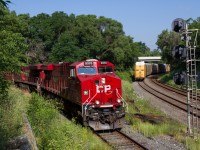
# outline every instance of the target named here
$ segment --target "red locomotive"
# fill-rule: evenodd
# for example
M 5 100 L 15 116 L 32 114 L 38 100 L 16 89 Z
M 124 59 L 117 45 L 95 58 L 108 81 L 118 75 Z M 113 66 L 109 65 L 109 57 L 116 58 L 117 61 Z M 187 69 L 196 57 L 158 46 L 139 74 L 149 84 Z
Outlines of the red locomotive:
M 85 125 L 90 127 L 95 130 L 103 130 L 118 129 L 122 128 L 124 122 L 126 103 L 122 97 L 122 90 L 121 81 L 119 77 L 114 73 L 114 65 L 107 61 L 99 61 L 95 59 L 91 59 L 87 60 L 73 63 L 68 63 L 50 64 L 46 65 L 42 64 L 32 65 L 26 67 L 22 67 L 22 72 L 20 76 L 14 76 L 13 78 L 14 82 L 26 85 L 30 88 L 35 88 L 38 92 L 47 91 L 57 95 L 61 97 L 65 100 L 65 109 L 68 111 L 72 111 L 79 115 Z

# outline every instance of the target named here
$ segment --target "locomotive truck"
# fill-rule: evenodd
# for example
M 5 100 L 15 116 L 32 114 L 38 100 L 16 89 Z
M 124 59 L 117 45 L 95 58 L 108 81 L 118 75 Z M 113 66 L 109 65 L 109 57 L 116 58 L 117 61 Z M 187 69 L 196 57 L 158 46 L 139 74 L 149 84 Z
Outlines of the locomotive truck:
M 64 62 L 57 64 L 39 64 L 26 66 L 21 68 L 21 74 L 19 75 L 7 74 L 7 78 L 11 80 L 17 84 L 22 84 L 26 86 L 31 89 L 37 89 L 38 92 L 50 92 L 64 99 L 65 105 L 65 111 L 75 114 L 82 119 L 83 125 L 91 127 L 94 131 L 101 130 L 109 130 L 120 129 L 123 127 L 125 114 L 125 109 L 127 108 L 127 104 L 122 97 L 122 87 L 120 78 L 115 74 L 114 69 L 114 65 L 107 61 L 99 61 L 95 59 L 89 59 L 87 60 L 78 62 L 70 63 Z

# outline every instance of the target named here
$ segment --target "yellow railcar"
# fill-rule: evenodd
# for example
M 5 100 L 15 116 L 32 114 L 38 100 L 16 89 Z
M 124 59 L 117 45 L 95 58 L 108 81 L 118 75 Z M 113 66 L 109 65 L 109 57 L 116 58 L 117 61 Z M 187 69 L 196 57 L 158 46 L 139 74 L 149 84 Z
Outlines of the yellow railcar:
M 170 65 L 168 64 L 154 64 L 142 62 L 136 62 L 136 63 L 134 67 L 134 74 L 135 80 L 144 80 L 147 76 L 155 74 L 163 73 L 167 73 L 170 72 Z
M 135 67 L 134 71 L 135 70 L 134 74 L 135 78 L 135 80 L 143 80 L 146 76 L 146 66 L 144 62 L 136 62 Z

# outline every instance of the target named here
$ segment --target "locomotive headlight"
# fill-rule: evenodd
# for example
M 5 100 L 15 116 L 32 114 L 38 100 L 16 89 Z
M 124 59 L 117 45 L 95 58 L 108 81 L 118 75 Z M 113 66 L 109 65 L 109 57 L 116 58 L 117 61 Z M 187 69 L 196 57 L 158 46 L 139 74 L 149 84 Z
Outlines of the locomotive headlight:
M 99 105 L 100 104 L 99 100 L 95 100 L 95 104 Z
M 84 95 L 88 95 L 88 91 L 86 90 L 84 90 Z
M 121 99 L 117 99 L 117 102 L 120 103 L 121 103 Z
M 106 83 L 106 79 L 104 78 L 100 79 L 102 80 L 102 84 L 105 84 Z

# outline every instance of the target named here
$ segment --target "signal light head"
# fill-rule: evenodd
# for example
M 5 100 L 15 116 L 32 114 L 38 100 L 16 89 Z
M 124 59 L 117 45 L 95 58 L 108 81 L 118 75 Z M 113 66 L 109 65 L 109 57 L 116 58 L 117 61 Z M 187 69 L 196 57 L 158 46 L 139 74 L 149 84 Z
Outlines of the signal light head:
M 185 59 L 187 55 L 187 50 L 185 46 L 183 45 L 179 45 L 175 46 L 172 50 L 172 54 L 174 58 L 175 57 L 177 59 Z
M 173 79 L 175 83 L 175 84 L 179 85 L 188 83 L 187 82 L 187 80 L 186 73 L 184 72 L 180 73 L 175 73 L 173 77 Z
M 181 32 L 181 31 L 186 29 L 186 24 L 185 20 L 181 19 L 182 18 L 179 18 L 175 19 L 172 23 L 172 30 L 178 33 Z

